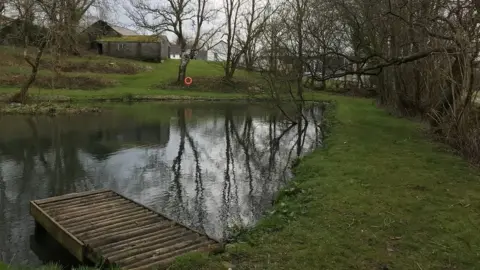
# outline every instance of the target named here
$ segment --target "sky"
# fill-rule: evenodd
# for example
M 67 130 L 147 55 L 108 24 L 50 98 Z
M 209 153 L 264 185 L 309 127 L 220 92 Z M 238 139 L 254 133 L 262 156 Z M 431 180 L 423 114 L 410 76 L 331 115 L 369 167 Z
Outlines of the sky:
M 131 19 L 127 16 L 127 12 L 124 7 L 129 5 L 129 0 L 114 0 L 115 6 L 108 14 L 108 18 L 103 18 L 100 15 L 100 19 L 105 19 L 111 23 L 131 29 L 136 31 L 140 34 L 149 34 L 149 32 L 143 29 L 138 28 Z M 210 0 L 212 5 L 216 8 L 220 9 L 223 4 L 223 0 Z M 99 13 L 97 9 L 93 8 L 89 11 L 89 15 L 99 19 Z M 171 42 L 174 42 L 176 38 L 174 34 L 170 33 L 163 33 L 168 37 Z M 166 2 L 166 0 L 148 0 L 153 4 Z M 219 12 L 217 20 L 221 21 L 224 16 L 221 12 L 220 14 Z M 190 31 L 190 34 L 193 35 L 193 31 Z
M 128 16 L 125 7 L 130 5 L 130 0 L 103 0 L 108 2 L 112 5 L 110 10 L 105 14 L 103 16 L 99 9 L 93 7 L 86 13 L 84 24 L 81 26 L 85 27 L 93 23 L 99 19 L 105 20 L 113 24 L 131 29 L 136 31 L 140 34 L 152 34 L 144 29 L 138 28 Z M 204 29 L 211 29 L 219 26 L 225 23 L 225 16 L 223 13 L 223 4 L 224 0 L 209 0 L 212 7 L 220 10 L 215 21 L 205 25 Z M 167 0 L 144 0 L 149 2 L 154 5 L 166 3 Z M 222 34 L 220 33 L 210 41 L 213 45 L 222 39 Z M 171 42 L 175 42 L 176 36 L 172 33 L 164 33 Z M 187 27 L 186 31 L 187 36 L 193 36 L 194 32 L 193 27 L 189 24 L 190 32 Z M 6 15 L 14 17 L 14 14 L 7 10 Z M 273 2 L 277 2 L 279 0 L 270 0 Z M 194 4 L 196 0 L 191 0 Z M 258 0 L 257 4 L 263 0 Z

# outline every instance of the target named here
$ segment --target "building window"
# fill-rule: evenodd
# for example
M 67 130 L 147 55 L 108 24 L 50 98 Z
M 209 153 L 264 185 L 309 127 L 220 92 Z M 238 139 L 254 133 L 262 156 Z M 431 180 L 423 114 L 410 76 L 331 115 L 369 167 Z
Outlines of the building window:
M 117 44 L 117 50 L 120 50 L 118 51 L 123 50 L 125 49 L 125 44 L 121 43 Z

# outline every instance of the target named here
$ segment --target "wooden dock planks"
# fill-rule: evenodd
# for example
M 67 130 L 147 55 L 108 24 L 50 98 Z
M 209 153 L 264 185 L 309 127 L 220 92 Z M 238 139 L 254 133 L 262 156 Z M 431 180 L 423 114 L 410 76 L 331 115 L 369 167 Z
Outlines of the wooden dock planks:
M 179 224 L 157 213 L 151 209 L 135 202 L 111 190 L 98 190 L 94 191 L 69 194 L 61 196 L 31 201 L 31 214 L 38 223 L 81 262 L 88 260 L 97 263 L 105 263 L 127 269 L 146 269 L 166 267 L 177 257 L 192 251 L 199 251 L 208 252 L 222 248 L 220 243 L 199 232 Z

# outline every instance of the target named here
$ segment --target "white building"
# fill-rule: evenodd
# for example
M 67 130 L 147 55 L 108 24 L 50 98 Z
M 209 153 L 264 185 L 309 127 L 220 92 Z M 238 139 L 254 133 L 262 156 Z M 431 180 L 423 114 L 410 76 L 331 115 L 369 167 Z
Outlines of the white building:
M 207 61 L 218 62 L 222 62 L 227 60 L 227 51 L 228 47 L 226 42 L 222 40 L 216 43 L 210 47 L 208 48 L 207 57 Z

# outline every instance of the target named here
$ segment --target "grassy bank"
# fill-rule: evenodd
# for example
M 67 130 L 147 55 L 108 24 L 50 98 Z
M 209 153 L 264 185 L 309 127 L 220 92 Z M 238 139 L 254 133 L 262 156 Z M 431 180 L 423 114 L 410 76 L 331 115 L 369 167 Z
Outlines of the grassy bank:
M 194 98 L 215 99 L 224 99 L 245 98 L 248 87 L 256 82 L 259 76 L 239 69 L 235 77 L 237 84 L 232 86 L 222 83 L 220 79 L 223 75 L 223 68 L 220 64 L 198 60 L 192 60 L 188 67 L 187 75 L 193 78 L 193 83 L 189 88 L 172 84 L 177 76 L 179 60 L 168 60 L 163 63 L 148 63 L 95 55 L 87 55 L 83 57 L 73 57 L 62 60 L 61 76 L 57 78 L 54 73 L 51 58 L 47 55 L 44 60 L 35 85 L 30 90 L 31 98 L 46 101 L 68 101 L 115 100 L 119 101 L 128 100 L 143 100 L 190 99 Z M 25 80 L 30 71 L 30 69 L 23 59 L 21 50 L 8 47 L 0 46 L 0 56 L 7 62 L 0 69 L 0 100 L 4 99 L 16 92 Z
M 433 143 L 423 131 L 420 124 L 404 119 L 395 118 L 374 107 L 370 100 L 335 97 L 338 102 L 335 115 L 336 121 L 326 142 L 326 148 L 318 150 L 304 159 L 296 169 L 296 176 L 291 188 L 282 193 L 273 213 L 261 221 L 253 230 L 242 235 L 237 243 L 228 247 L 226 253 L 210 260 L 201 259 L 198 263 L 205 269 L 225 269 L 220 262 L 225 261 L 234 265 L 236 269 L 478 269 L 480 258 L 480 173 L 441 144 Z M 196 263 L 188 262 L 179 265 L 178 269 L 187 269 Z
M 477 269 L 480 258 L 480 175 L 477 169 L 472 167 L 442 144 L 433 143 L 420 124 L 406 119 L 394 118 L 382 110 L 374 107 L 372 100 L 320 95 L 316 97 L 336 101 L 335 111 L 329 119 L 331 125 L 324 149 L 319 149 L 302 160 L 295 170 L 296 176 L 290 187 L 281 193 L 272 213 L 265 218 L 253 229 L 240 235 L 237 242 L 227 246 L 225 254 L 209 257 L 195 253 L 179 259 L 170 269 L 225 269 L 230 266 L 236 269 Z

